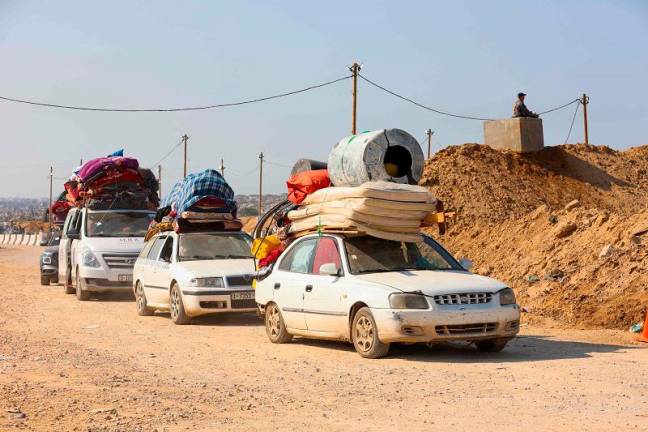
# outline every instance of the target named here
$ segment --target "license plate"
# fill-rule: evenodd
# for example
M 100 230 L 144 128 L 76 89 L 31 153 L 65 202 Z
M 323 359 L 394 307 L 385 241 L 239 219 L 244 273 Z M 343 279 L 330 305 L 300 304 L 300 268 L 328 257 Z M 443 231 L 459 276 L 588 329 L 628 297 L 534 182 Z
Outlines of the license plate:
M 246 300 L 253 299 L 255 298 L 254 291 L 245 291 L 243 292 L 237 292 L 231 293 L 231 299 L 234 300 Z
M 121 282 L 132 282 L 132 275 L 129 274 L 125 275 L 121 274 L 123 275 L 118 275 L 118 281 Z

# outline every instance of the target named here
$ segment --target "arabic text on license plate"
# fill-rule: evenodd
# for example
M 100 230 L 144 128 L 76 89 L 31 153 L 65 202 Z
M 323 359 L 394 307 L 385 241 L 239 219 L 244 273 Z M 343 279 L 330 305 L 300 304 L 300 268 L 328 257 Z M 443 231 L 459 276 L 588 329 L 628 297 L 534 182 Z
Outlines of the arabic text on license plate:
M 118 281 L 121 282 L 131 282 L 132 280 L 132 275 L 118 275 Z
M 231 293 L 231 296 L 232 300 L 242 300 L 253 299 L 255 298 L 254 293 L 253 291 L 246 291 L 242 292 L 237 292 Z

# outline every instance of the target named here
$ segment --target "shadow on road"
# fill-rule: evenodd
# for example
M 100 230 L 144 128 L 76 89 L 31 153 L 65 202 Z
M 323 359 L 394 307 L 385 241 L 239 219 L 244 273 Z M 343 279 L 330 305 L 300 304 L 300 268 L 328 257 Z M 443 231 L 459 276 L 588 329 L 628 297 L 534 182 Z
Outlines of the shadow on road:
M 631 346 L 560 340 L 555 339 L 551 336 L 535 335 L 521 336 L 510 342 L 501 353 L 485 353 L 477 351 L 473 344 L 455 342 L 436 345 L 430 347 L 420 344 L 413 345 L 393 344 L 387 358 L 397 358 L 410 361 L 436 363 L 500 363 L 523 362 L 587 358 L 596 353 L 612 353 L 641 348 Z M 340 342 L 303 339 L 296 339 L 293 343 L 297 345 L 304 345 L 326 349 L 333 349 L 352 352 L 354 348 L 351 344 Z
M 133 293 L 130 291 L 125 291 L 123 292 L 111 292 L 91 293 L 90 301 L 99 301 L 108 303 L 113 302 L 134 302 L 135 299 Z
M 254 313 L 240 313 L 234 312 L 232 313 L 224 313 L 208 315 L 204 315 L 199 317 L 193 318 L 188 326 L 211 326 L 228 327 L 263 326 L 263 321 Z M 166 319 L 170 320 L 169 312 L 157 312 L 156 317 L 160 319 Z

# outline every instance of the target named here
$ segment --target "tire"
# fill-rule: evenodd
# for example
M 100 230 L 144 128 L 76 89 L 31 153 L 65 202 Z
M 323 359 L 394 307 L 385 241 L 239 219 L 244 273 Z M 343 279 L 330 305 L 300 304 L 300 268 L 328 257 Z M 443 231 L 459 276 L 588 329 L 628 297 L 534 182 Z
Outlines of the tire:
M 279 307 L 275 303 L 271 303 L 266 307 L 265 316 L 265 323 L 266 333 L 269 339 L 272 343 L 281 344 L 290 342 L 294 337 L 288 333 L 282 316 Z
M 146 297 L 141 282 L 137 281 L 134 292 L 136 304 L 137 311 L 138 315 L 143 316 L 150 316 L 154 314 L 154 310 L 148 307 Z
M 50 283 L 50 278 L 49 276 L 41 275 L 40 278 L 40 284 L 44 286 L 48 286 Z
M 374 359 L 384 357 L 389 352 L 390 344 L 381 342 L 378 337 L 377 327 L 374 319 L 368 307 L 364 307 L 359 309 L 353 319 L 351 330 L 351 335 L 354 347 L 359 355 L 365 358 Z
M 170 293 L 170 299 L 169 299 L 171 318 L 172 322 L 177 325 L 186 325 L 192 320 L 186 315 L 179 287 L 178 287 L 177 283 L 174 283 L 171 288 Z
M 76 292 L 74 287 L 72 284 L 71 272 L 71 268 L 68 266 L 66 273 L 64 285 L 64 289 L 66 294 L 73 294 Z
M 85 283 L 82 278 L 79 277 L 79 273 L 77 269 L 76 280 L 76 291 L 75 289 L 76 296 L 79 301 L 86 301 L 90 299 L 90 292 L 84 289 L 85 285 Z
M 478 351 L 483 352 L 489 352 L 493 353 L 500 352 L 504 349 L 510 339 L 488 339 L 490 340 L 476 341 L 475 345 Z

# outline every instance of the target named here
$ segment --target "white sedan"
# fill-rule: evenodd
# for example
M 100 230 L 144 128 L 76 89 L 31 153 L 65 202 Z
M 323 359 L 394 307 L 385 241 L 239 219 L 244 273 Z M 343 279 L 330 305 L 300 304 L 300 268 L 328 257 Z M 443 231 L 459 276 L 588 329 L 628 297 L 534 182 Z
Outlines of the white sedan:
M 402 243 L 365 236 L 351 236 L 332 234 L 314 234 L 297 239 L 282 254 L 271 272 L 257 281 L 256 301 L 265 317 L 266 333 L 272 343 L 288 343 L 294 336 L 351 341 L 360 355 L 369 358 L 377 358 L 386 355 L 392 342 L 424 343 L 458 340 L 472 341 L 481 351 L 500 351 L 519 331 L 520 313 L 513 290 L 500 281 L 472 274 L 430 237 L 424 236 L 416 243 Z
M 138 315 L 152 315 L 157 310 L 170 311 L 172 321 L 176 324 L 188 324 L 193 317 L 206 314 L 226 312 L 253 312 L 257 311 L 252 284 L 255 265 L 250 252 L 251 239 L 247 234 L 240 232 L 207 232 L 178 234 L 174 232 L 162 232 L 151 238 L 146 244 L 136 261 L 133 273 L 133 285 Z

